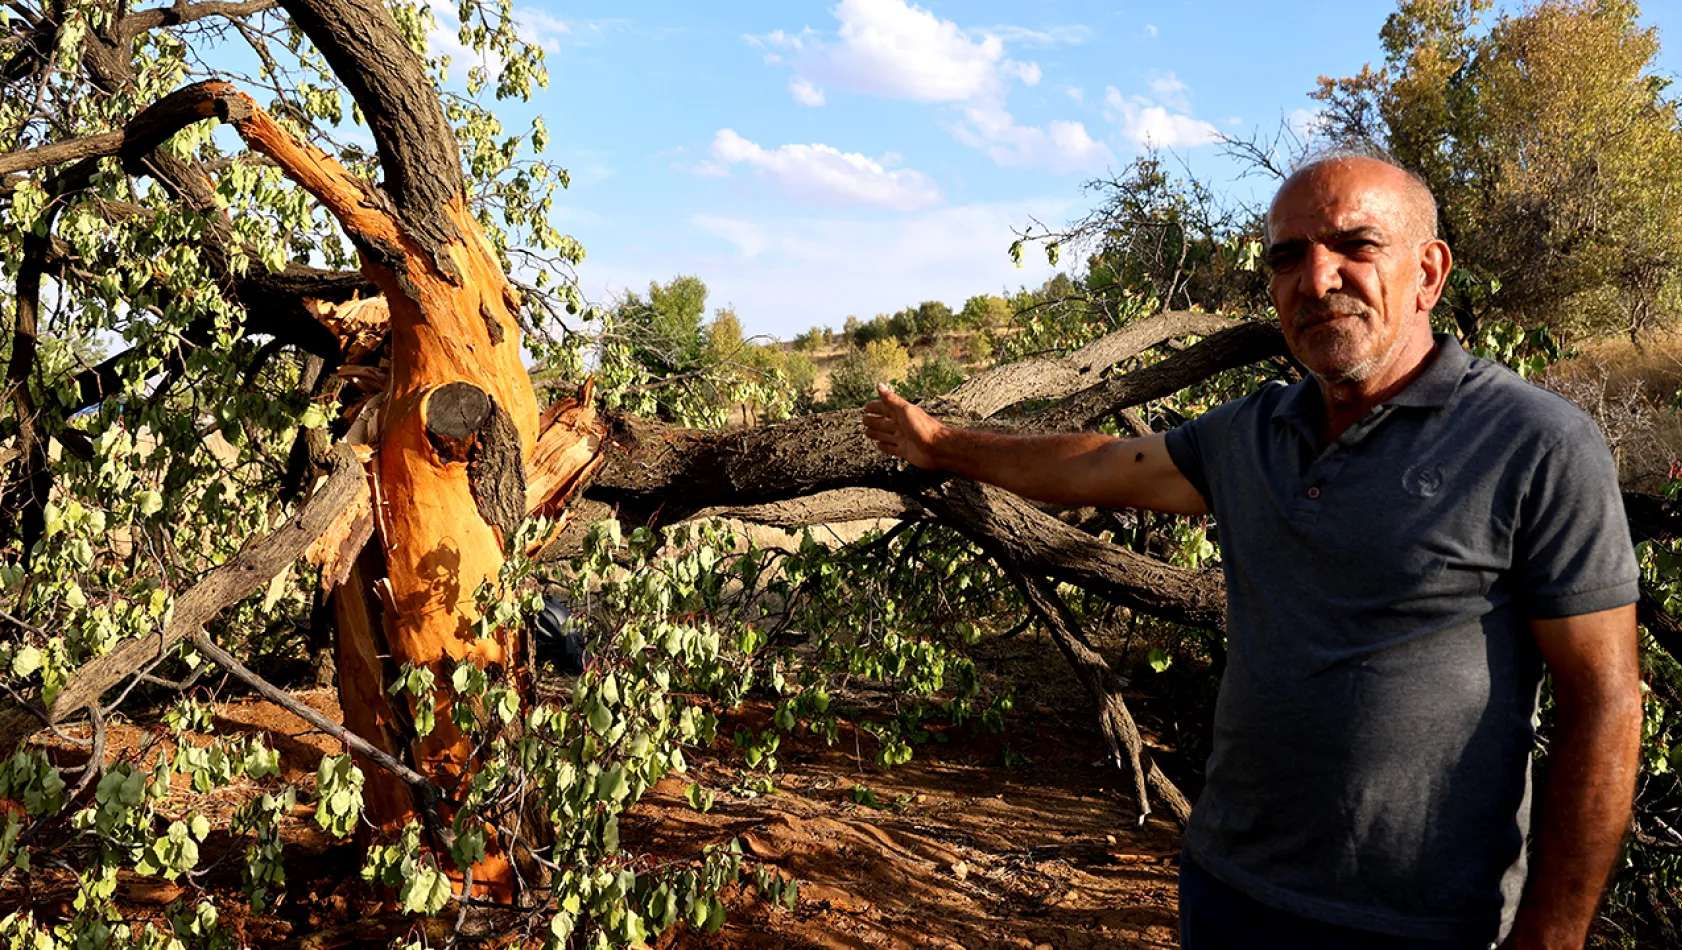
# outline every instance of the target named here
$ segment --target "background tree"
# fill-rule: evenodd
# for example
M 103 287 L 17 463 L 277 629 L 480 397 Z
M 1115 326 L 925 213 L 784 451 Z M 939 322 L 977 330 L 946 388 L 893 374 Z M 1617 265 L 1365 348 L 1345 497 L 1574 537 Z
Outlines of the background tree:
M 1636 4 L 1617 0 L 1549 0 L 1482 26 L 1487 0 L 1406 0 L 1388 20 L 1380 36 L 1387 56 L 1384 66 L 1341 79 L 1322 79 L 1317 97 L 1326 104 L 1326 131 L 1333 136 L 1370 137 L 1424 175 L 1439 199 L 1444 233 L 1455 250 L 1458 275 L 1446 299 L 1463 336 L 1470 339 L 1490 316 L 1577 332 L 1639 331 L 1674 312 L 1682 265 L 1682 133 L 1675 100 L 1667 95 L 1669 80 L 1654 71 L 1658 42 L 1657 28 L 1641 28 Z
M 997 329 L 1006 325 L 1011 321 L 1012 313 L 1008 301 L 996 295 L 976 295 L 967 299 L 957 318 L 959 325 L 976 330 L 984 330 Z
M 1116 326 L 1119 313 L 1136 308 L 1127 298 L 1148 297 L 1147 309 L 1196 309 L 1208 312 L 1258 310 L 1267 306 L 1265 276 L 1259 269 L 1260 215 L 1254 210 L 1223 200 L 1197 179 L 1173 174 L 1154 152 L 1138 158 L 1117 176 L 1089 181 L 1084 188 L 1098 199 L 1093 211 L 1055 231 L 1037 222 L 1019 233 L 1011 253 L 1021 254 L 1026 243 L 1040 243 L 1054 264 L 1066 250 L 1081 256 L 1086 272 L 1078 288 L 1064 276 L 1065 285 L 1050 283 L 1041 290 L 1041 306 L 1067 306 L 1075 303 Z

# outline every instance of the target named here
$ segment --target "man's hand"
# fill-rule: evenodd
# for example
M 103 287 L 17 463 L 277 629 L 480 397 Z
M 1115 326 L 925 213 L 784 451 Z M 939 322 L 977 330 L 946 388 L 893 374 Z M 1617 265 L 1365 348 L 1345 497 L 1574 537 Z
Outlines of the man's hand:
M 921 409 L 905 400 L 886 385 L 878 384 L 878 398 L 867 403 L 862 411 L 866 434 L 883 453 L 901 458 L 919 468 L 932 469 L 941 467 L 936 463 L 933 449 L 935 441 L 946 427 Z

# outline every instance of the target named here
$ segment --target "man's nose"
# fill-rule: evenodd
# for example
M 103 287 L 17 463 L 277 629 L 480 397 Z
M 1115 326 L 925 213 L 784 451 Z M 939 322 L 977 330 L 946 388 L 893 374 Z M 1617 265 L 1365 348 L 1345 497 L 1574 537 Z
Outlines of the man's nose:
M 1329 248 L 1318 244 L 1310 244 L 1305 256 L 1304 265 L 1300 272 L 1303 292 L 1315 299 L 1320 299 L 1331 293 L 1341 289 L 1342 282 L 1341 267 L 1343 258 Z

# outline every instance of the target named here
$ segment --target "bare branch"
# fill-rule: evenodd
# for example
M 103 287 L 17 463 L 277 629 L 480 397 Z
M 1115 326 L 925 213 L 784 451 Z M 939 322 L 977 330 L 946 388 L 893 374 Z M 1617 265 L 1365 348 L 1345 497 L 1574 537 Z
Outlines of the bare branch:
M 220 2 L 216 0 L 194 3 L 177 0 L 172 6 L 153 8 L 134 12 L 123 17 L 118 26 L 118 32 L 127 37 L 133 37 L 141 32 L 162 27 L 180 25 L 212 17 L 219 17 L 232 20 L 245 18 L 278 7 L 276 0 L 248 0 L 244 2 Z
M 0 155 L 0 175 L 27 171 L 71 161 L 93 157 L 101 157 L 116 154 L 124 140 L 125 132 L 113 131 L 59 142 Z

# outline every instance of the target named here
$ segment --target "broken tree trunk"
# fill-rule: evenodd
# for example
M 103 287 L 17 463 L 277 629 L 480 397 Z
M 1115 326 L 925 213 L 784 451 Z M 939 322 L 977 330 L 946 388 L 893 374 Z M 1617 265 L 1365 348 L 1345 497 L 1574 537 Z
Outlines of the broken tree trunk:
M 487 582 L 494 591 L 506 544 L 531 505 L 550 508 L 594 456 L 586 409 L 548 418 L 554 434 L 540 441 L 538 405 L 520 357 L 519 298 L 466 204 L 456 144 L 419 59 L 409 50 L 384 7 L 370 0 L 299 0 L 288 10 L 348 84 L 374 129 L 387 179 L 384 190 L 356 177 L 321 150 L 297 140 L 246 96 L 221 81 L 198 83 L 168 97 L 166 114 L 221 119 L 315 197 L 339 221 L 360 252 L 364 276 L 382 292 L 389 315 L 390 369 L 376 416 L 364 424 L 372 499 L 365 523 L 359 514 L 342 525 L 341 548 L 371 534 L 364 551 L 331 551 L 343 705 L 351 728 L 441 787 L 453 787 L 474 768 L 474 748 L 450 717 L 450 691 L 439 691 L 437 725 L 427 736 L 415 735 L 407 708 L 395 707 L 386 685 L 403 666 L 427 667 L 445 685 L 455 664 L 471 663 L 518 680 L 526 674 L 520 631 L 498 629 L 480 637 L 475 593 Z M 369 767 L 367 818 L 390 833 L 420 816 L 412 789 L 384 770 Z M 476 891 L 499 901 L 512 901 L 515 874 L 494 835 L 485 857 L 471 872 Z M 541 474 L 551 496 L 528 498 L 528 466 L 541 441 L 545 448 Z

